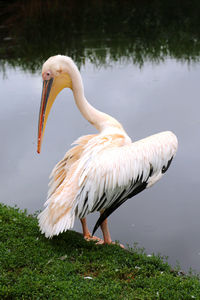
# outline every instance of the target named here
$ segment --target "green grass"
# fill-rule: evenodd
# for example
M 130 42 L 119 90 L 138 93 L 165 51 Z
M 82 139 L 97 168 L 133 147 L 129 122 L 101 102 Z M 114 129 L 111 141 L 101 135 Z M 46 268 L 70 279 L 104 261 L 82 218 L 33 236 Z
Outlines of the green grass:
M 176 299 L 200 299 L 200 285 L 198 277 L 193 275 L 182 275 L 177 271 L 172 270 L 170 266 L 159 257 L 154 255 L 150 257 L 136 249 L 124 250 L 116 245 L 97 246 L 94 242 L 86 242 L 80 234 L 73 231 L 69 231 L 50 240 L 41 235 L 39 231 L 36 218 L 28 215 L 18 209 L 0 205 L 0 299 L 96 299 Z

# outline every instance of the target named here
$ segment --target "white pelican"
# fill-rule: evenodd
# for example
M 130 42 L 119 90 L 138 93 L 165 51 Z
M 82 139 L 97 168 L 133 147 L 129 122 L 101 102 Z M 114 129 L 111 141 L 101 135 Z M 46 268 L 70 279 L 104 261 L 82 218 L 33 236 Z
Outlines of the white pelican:
M 82 224 L 84 237 L 90 239 L 99 226 L 101 226 L 104 240 L 103 243 L 108 244 L 112 243 L 108 227 L 106 218 L 128 199 L 156 183 L 168 169 L 172 160 L 176 153 L 178 144 L 176 136 L 170 131 L 162 132 L 133 143 L 119 122 L 112 117 L 96 109 L 88 103 L 84 95 L 84 90 L 80 72 L 72 59 L 66 56 L 58 55 L 49 58 L 44 64 L 42 69 L 43 85 L 38 128 L 38 153 L 40 153 L 41 144 L 48 116 L 52 105 L 56 97 L 62 89 L 69 88 L 72 90 L 76 104 L 84 118 L 86 118 L 99 132 L 98 134 L 88 135 L 81 137 L 74 142 L 75 146 L 69 150 L 61 161 L 56 165 L 51 174 L 50 188 L 44 210 L 38 215 L 40 230 L 44 233 L 46 237 L 51 237 L 69 229 L 73 227 L 75 217 L 80 218 Z M 86 215 L 95 211 L 100 211 L 100 216 L 91 235 L 86 224 Z

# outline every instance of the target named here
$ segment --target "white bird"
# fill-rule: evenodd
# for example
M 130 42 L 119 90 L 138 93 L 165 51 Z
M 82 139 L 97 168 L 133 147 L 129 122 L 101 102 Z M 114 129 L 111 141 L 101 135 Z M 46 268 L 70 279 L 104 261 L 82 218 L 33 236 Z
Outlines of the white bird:
M 66 56 L 58 55 L 49 58 L 44 64 L 42 69 L 43 85 L 38 128 L 38 153 L 40 153 L 41 144 L 48 116 L 52 105 L 56 97 L 61 90 L 65 88 L 70 88 L 73 93 L 76 104 L 84 118 L 86 118 L 99 132 L 98 134 L 88 135 L 81 137 L 74 142 L 75 146 L 69 150 L 61 161 L 56 165 L 51 174 L 50 188 L 44 210 L 38 215 L 40 230 L 44 233 L 46 237 L 51 237 L 72 228 L 76 217 L 81 219 L 83 230 L 83 234 L 85 238 L 93 238 L 90 233 L 86 221 L 86 216 L 90 213 L 96 211 L 100 211 L 100 216 L 95 226 L 92 234 L 101 226 L 104 242 L 109 244 L 112 242 L 108 228 L 107 221 L 107 217 L 128 199 L 156 183 L 168 169 L 172 160 L 176 153 L 178 144 L 176 136 L 172 132 L 168 131 L 159 133 L 133 143 L 119 122 L 112 117 L 96 109 L 88 103 L 84 95 L 84 90 L 81 76 L 79 71 L 72 59 Z

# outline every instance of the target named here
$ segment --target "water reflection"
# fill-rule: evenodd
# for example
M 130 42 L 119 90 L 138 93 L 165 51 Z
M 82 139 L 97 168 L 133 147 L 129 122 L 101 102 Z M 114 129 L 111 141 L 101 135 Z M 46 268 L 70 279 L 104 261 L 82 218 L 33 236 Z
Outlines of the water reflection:
M 59 6 L 60 1 L 53 1 L 54 8 L 39 1 L 11 1 L 4 10 L 4 27 L 0 27 L 0 37 L 2 42 L 0 47 L 1 65 L 5 78 L 0 83 L 1 98 L 0 123 L 1 144 L 0 151 L 0 163 L 1 201 L 10 205 L 17 205 L 22 208 L 27 208 L 31 212 L 42 208 L 46 195 L 49 175 L 53 167 L 62 157 L 72 142 L 79 136 L 96 131 L 83 119 L 73 102 L 72 93 L 68 90 L 63 90 L 56 101 L 47 124 L 41 155 L 36 154 L 37 125 L 42 84 L 40 74 L 33 73 L 40 69 L 42 62 L 48 57 L 57 53 L 66 53 L 74 58 L 79 65 L 83 79 L 87 98 L 95 107 L 116 117 L 134 140 L 165 130 L 172 130 L 179 138 L 179 148 L 177 156 L 164 179 L 152 188 L 126 203 L 109 218 L 112 238 L 131 245 L 136 241 L 149 252 L 158 252 L 169 257 L 169 261 L 174 264 L 179 260 L 183 268 L 188 269 L 190 266 L 199 271 L 200 267 L 199 212 L 199 178 L 200 158 L 197 150 L 200 146 L 199 131 L 200 124 L 199 79 L 200 75 L 199 54 L 200 47 L 199 40 L 200 30 L 198 13 L 200 2 L 178 1 L 154 1 L 154 5 L 146 5 L 144 1 L 131 1 L 134 5 L 127 4 L 115 7 L 114 2 L 92 1 L 92 6 L 83 6 L 81 1 L 73 2 L 64 9 Z M 94 214 L 89 217 L 89 224 L 92 228 L 98 216 Z M 75 3 L 79 4 L 78 12 L 73 13 Z M 81 230 L 77 220 L 75 230 Z
M 141 66 L 147 60 L 158 62 L 163 61 L 166 56 L 173 57 L 182 61 L 194 61 L 199 60 L 200 46 L 200 29 L 199 23 L 200 1 L 180 1 L 176 0 L 170 1 L 162 1 L 156 0 L 150 3 L 146 0 L 140 1 L 79 1 L 56 1 L 40 0 L 34 1 L 17 0 L 8 2 L 2 7 L 0 34 L 1 44 L 0 48 L 1 64 L 2 69 L 6 62 L 13 66 L 19 66 L 23 69 L 34 71 L 40 68 L 43 61 L 53 54 L 68 54 L 80 65 L 84 64 L 86 59 L 96 65 L 106 65 L 111 62 L 125 60 Z

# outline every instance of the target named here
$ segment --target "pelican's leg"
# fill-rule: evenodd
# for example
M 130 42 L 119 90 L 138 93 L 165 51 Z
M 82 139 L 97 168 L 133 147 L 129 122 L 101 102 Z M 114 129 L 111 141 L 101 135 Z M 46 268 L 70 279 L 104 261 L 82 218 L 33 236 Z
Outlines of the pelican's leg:
M 88 228 L 86 218 L 81 218 L 83 219 L 80 219 L 82 225 L 83 235 L 85 239 L 86 239 L 91 236 L 90 232 Z
M 100 226 L 101 226 L 101 228 L 103 235 L 104 240 L 103 242 L 101 241 L 97 242 L 97 244 L 115 244 L 115 242 L 112 242 L 108 226 L 108 222 L 107 219 L 105 219 Z M 120 244 L 119 244 L 121 248 L 125 248 L 124 245 Z
M 90 240 L 101 241 L 101 239 L 95 236 L 92 236 L 88 228 L 86 218 L 81 218 L 83 219 L 80 219 L 82 225 L 83 235 L 85 240 L 90 241 Z
M 105 219 L 100 226 L 101 226 L 101 228 L 103 235 L 104 240 L 104 244 L 111 244 L 112 242 L 108 226 L 108 222 L 107 219 Z

